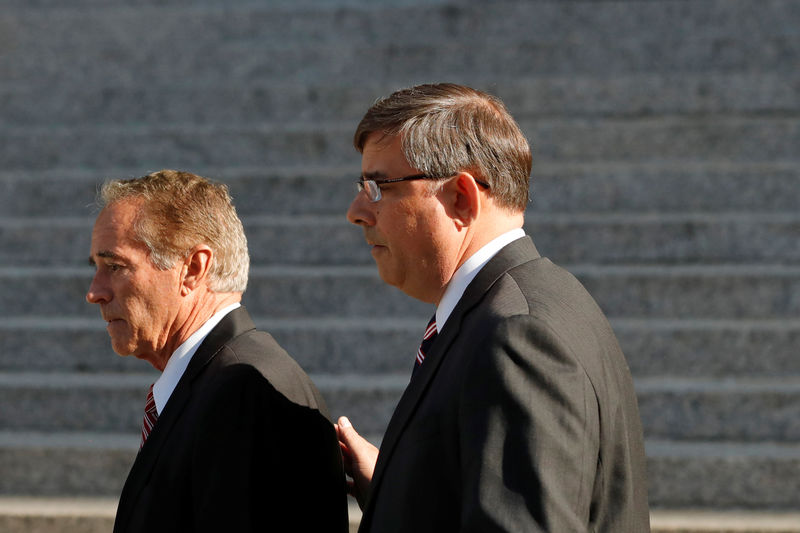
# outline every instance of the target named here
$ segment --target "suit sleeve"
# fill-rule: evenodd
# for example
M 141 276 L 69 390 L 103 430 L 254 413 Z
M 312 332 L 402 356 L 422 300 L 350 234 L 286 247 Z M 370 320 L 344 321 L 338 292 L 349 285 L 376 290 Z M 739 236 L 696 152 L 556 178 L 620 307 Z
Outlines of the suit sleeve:
M 532 532 L 585 531 L 598 457 L 599 423 L 596 397 L 584 370 L 569 351 L 568 345 L 540 319 L 526 315 L 503 319 L 476 344 L 475 351 L 468 360 L 459 409 L 459 435 L 463 493 L 461 515 L 462 532 Z

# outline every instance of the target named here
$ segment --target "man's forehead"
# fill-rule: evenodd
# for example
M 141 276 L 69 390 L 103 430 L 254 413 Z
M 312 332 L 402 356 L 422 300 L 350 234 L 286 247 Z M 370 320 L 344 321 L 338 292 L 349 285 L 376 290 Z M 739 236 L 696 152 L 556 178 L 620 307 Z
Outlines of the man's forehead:
M 385 178 L 392 177 L 400 173 L 410 174 L 413 169 L 409 164 L 402 150 L 399 136 L 388 136 L 375 133 L 368 138 L 362 154 L 362 174 L 365 179 Z
M 130 259 L 129 255 L 138 251 L 147 252 L 146 245 L 134 238 L 133 228 L 135 219 L 133 210 L 122 208 L 115 203 L 103 209 L 96 220 L 92 235 L 90 254 L 90 263 L 94 259 Z
M 96 220 L 93 229 L 92 237 L 93 241 L 101 241 L 120 242 L 125 241 L 132 231 L 134 222 L 134 218 L 133 213 L 127 210 L 121 210 L 116 205 L 112 205 L 105 208 L 101 211 Z
M 401 141 L 401 137 L 398 135 L 389 135 L 383 132 L 376 131 L 370 134 L 365 141 L 364 146 L 364 152 L 368 149 L 374 151 L 399 150 L 402 148 Z

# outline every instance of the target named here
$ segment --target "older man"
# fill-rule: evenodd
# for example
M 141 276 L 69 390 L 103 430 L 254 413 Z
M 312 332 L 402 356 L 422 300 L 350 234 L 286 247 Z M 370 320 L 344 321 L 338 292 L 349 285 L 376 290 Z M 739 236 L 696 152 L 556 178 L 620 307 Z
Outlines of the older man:
M 347 212 L 348 220 L 361 227 L 382 279 L 410 296 L 437 306 L 416 356 L 413 376 L 390 421 L 379 450 L 359 436 L 347 418 L 339 419 L 338 432 L 345 455 L 345 468 L 353 478 L 352 491 L 364 508 L 360 532 L 578 532 L 639 533 L 650 531 L 642 431 L 631 376 L 613 332 L 599 307 L 575 278 L 540 255 L 522 229 L 532 159 L 527 141 L 499 99 L 463 86 L 439 84 L 403 89 L 373 104 L 359 124 L 353 141 L 363 157 L 359 191 Z
M 116 353 L 143 359 L 162 372 L 147 394 L 140 449 L 121 494 L 114 533 L 297 531 L 347 531 L 346 491 L 339 446 L 322 397 L 306 374 L 269 334 L 258 331 L 240 301 L 247 283 L 249 264 L 246 238 L 225 186 L 188 173 L 164 170 L 139 179 L 106 182 L 99 194 L 100 211 L 92 236 L 90 262 L 96 269 L 86 300 L 98 304 Z

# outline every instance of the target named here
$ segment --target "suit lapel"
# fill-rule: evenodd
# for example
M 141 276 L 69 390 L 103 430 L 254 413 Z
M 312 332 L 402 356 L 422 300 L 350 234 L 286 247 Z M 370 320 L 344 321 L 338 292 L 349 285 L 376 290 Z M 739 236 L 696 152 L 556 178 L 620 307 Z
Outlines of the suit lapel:
M 243 306 L 228 313 L 211 331 L 198 348 L 164 408 L 145 444 L 139 452 L 129 474 L 120 497 L 120 503 L 116 522 L 123 524 L 127 522 L 126 516 L 134 509 L 135 503 L 146 483 L 161 451 L 170 433 L 190 399 L 192 392 L 192 382 L 201 374 L 208 364 L 226 343 L 238 335 L 255 327 L 248 313 Z M 123 501 L 127 503 L 123 509 Z
M 480 271 L 467 288 L 426 356 L 423 364 L 418 368 L 397 405 L 383 438 L 372 481 L 371 497 L 364 512 L 365 516 L 370 512 L 385 469 L 398 441 L 425 392 L 431 384 L 440 365 L 447 355 L 450 346 L 458 336 L 464 316 L 477 305 L 493 284 L 507 271 L 521 264 L 540 257 L 530 237 L 525 237 L 512 242 L 499 251 Z

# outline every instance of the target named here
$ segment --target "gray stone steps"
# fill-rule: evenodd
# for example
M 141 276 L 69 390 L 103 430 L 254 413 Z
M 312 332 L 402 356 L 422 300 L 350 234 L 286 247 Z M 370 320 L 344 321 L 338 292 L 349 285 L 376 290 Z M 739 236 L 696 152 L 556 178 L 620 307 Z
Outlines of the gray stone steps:
M 787 511 L 783 512 L 749 511 L 687 510 L 655 510 L 651 512 L 651 533 L 795 533 L 800 532 L 800 513 Z
M 94 10 L 72 9 L 16 9 L 2 18 L 3 49 L 15 52 L 1 56 L 0 77 L 11 81 L 70 82 L 112 79 L 132 83 L 142 79 L 239 80 L 250 83 L 266 79 L 291 77 L 304 80 L 395 78 L 405 76 L 446 78 L 468 72 L 505 79 L 536 72 L 566 74 L 577 72 L 603 76 L 640 71 L 687 72 L 783 69 L 800 61 L 800 40 L 795 31 L 800 14 L 791 0 L 774 0 L 766 3 L 737 2 L 734 10 L 727 0 L 698 3 L 647 2 L 632 10 L 624 3 L 533 3 L 465 4 L 361 7 L 319 3 L 271 8 L 249 2 L 223 7 L 116 7 Z M 67 69 L 54 49 L 72 59 Z M 203 35 L 203 39 L 175 39 L 184 34 Z M 150 38 L 144 41 L 136 37 L 146 29 Z M 126 32 L 111 30 L 125 26 Z
M 800 376 L 800 358 L 796 355 L 800 342 L 800 320 L 793 318 L 777 320 L 618 319 L 611 321 L 634 376 L 640 378 L 665 376 L 714 379 Z M 400 318 L 358 317 L 283 319 L 254 317 L 260 328 L 271 333 L 310 374 L 403 374 L 410 371 L 409 358 L 419 341 L 421 329 L 430 314 L 422 314 Z M 34 317 L 22 319 L 10 317 L 0 321 L 0 372 L 140 373 L 150 366 L 134 358 L 117 356 L 111 349 L 107 333 L 99 317 L 75 318 Z
M 718 508 L 760 509 L 767 508 L 797 511 L 797 496 L 800 492 L 800 443 L 770 443 L 647 441 L 648 473 L 650 481 L 649 498 L 653 508 Z
M 665 320 L 611 319 L 612 325 L 618 337 L 634 376 L 726 377 L 744 377 L 795 376 L 800 375 L 800 360 L 797 356 L 800 343 L 800 320 L 796 316 L 781 320 L 699 320 L 690 318 L 678 320 Z
M 117 497 L 78 497 L 74 496 L 58 497 L 0 497 L 0 531 L 7 533 L 106 533 L 112 530 L 118 502 Z M 349 499 L 350 533 L 356 533 L 362 515 L 354 499 Z M 282 510 L 269 507 L 269 502 L 264 503 L 271 512 L 279 512 Z
M 797 383 L 800 378 L 800 252 L 798 167 L 800 139 L 800 3 L 793 0 L 709 0 L 702 2 L 521 2 L 482 3 L 409 0 L 208 1 L 8 0 L 0 13 L 0 356 L 3 430 L 0 436 L 0 495 L 117 496 L 136 450 L 142 391 L 157 375 L 146 363 L 113 355 L 98 311 L 82 301 L 92 271 L 86 266 L 95 185 L 107 177 L 131 177 L 166 167 L 186 169 L 228 182 L 248 228 L 255 267 L 246 305 L 318 381 L 335 412 L 349 411 L 358 427 L 378 437 L 409 374 L 406 360 L 430 311 L 380 282 L 360 232 L 343 221 L 361 159 L 349 144 L 353 128 L 370 101 L 396 88 L 434 79 L 464 82 L 501 95 L 534 144 L 534 194 L 527 224 L 541 251 L 578 274 L 610 317 L 635 376 L 646 430 L 655 532 L 799 531 L 800 517 L 783 514 L 783 521 L 748 521 L 737 513 L 712 524 L 693 511 L 658 515 L 658 509 L 797 509 L 800 450 Z M 0 532 L 64 526 L 52 516 L 9 516 L 0 507 Z M 108 515 L 72 516 L 74 531 L 109 531 Z M 69 416 L 69 406 L 100 421 L 103 433 Z
M 536 159 L 533 170 L 533 197 L 528 212 L 529 219 L 549 213 L 616 214 L 651 213 L 654 217 L 659 214 L 792 213 L 800 212 L 800 192 L 796 162 L 743 162 L 715 158 L 699 161 L 594 162 L 590 163 L 542 162 Z M 361 170 L 358 154 L 352 150 L 350 163 L 337 166 L 279 166 L 208 168 L 199 166 L 186 169 L 224 182 L 229 186 L 240 214 L 243 218 L 288 215 L 329 215 L 343 218 L 355 190 L 353 184 Z M 0 170 L 0 228 L 12 229 L 27 224 L 81 226 L 76 217 L 86 218 L 86 227 L 90 228 L 94 212 L 91 207 L 97 187 L 104 179 L 137 177 L 151 169 L 129 167 L 104 171 L 75 168 L 68 170 Z M 69 217 L 74 220 L 51 220 L 55 217 Z M 285 218 L 288 225 L 293 219 Z
M 141 169 L 279 165 L 293 160 L 315 165 L 351 164 L 358 169 L 358 158 L 350 143 L 354 124 L 319 123 L 313 126 L 269 123 L 254 126 L 132 125 L 109 127 L 21 127 L 0 129 L 0 156 L 6 163 L 4 168 L 14 171 L 85 167 L 101 169 L 136 166 Z M 800 138 L 796 116 L 682 116 L 606 119 L 548 119 L 520 121 L 520 126 L 529 138 L 538 161 L 560 161 L 587 162 L 600 160 L 623 161 L 729 159 L 733 161 L 797 161 Z
M 570 269 L 583 283 L 609 317 L 722 319 L 744 318 L 759 319 L 783 319 L 796 320 L 800 314 L 800 293 L 794 268 L 780 266 L 704 265 L 700 267 L 687 266 L 645 267 L 575 267 Z
M 355 126 L 369 104 L 379 95 L 387 94 L 408 82 L 404 81 L 342 85 L 287 82 L 282 80 L 268 80 L 258 83 L 235 86 L 217 81 L 200 85 L 185 82 L 136 85 L 109 80 L 87 87 L 86 82 L 63 86 L 54 96 L 51 88 L 38 83 L 0 84 L 0 109 L 4 127 L 20 127 L 66 125 L 106 125 L 153 123 L 174 124 L 255 124 L 270 122 L 312 124 L 321 121 L 338 121 Z M 471 79 L 471 85 L 497 94 L 518 120 L 564 117 L 626 117 L 694 114 L 756 114 L 797 113 L 800 109 L 800 87 L 797 73 L 712 72 L 681 75 L 657 72 L 626 74 L 614 77 L 575 75 L 536 76 L 512 80 L 495 90 L 496 80 Z
M 112 497 L 72 497 L 63 498 L 27 497 L 0 497 L 0 531 L 7 533 L 105 533 L 112 531 L 117 505 L 117 499 Z
M 118 499 L 111 497 L 5 497 L 0 499 L 0 530 L 9 533 L 104 533 L 112 529 Z M 739 511 L 659 510 L 651 511 L 651 533 L 762 533 L 800 533 L 800 514 L 783 511 Z M 350 532 L 355 533 L 361 518 L 361 512 L 353 499 L 349 499 Z
M 255 318 L 260 328 L 271 333 L 308 372 L 326 374 L 342 374 L 357 373 L 372 374 L 409 372 L 410 366 L 402 354 L 413 352 L 419 340 L 420 329 L 427 319 L 423 313 L 413 318 L 388 319 L 355 317 L 334 319 L 316 318 L 281 320 Z M 37 317 L 29 319 L 9 319 L 0 321 L 0 372 L 121 372 L 140 373 L 150 366 L 133 358 L 117 356 L 111 349 L 105 325 L 99 317 L 77 319 Z M 371 351 L 364 350 L 364 346 L 371 346 Z
M 687 264 L 705 263 L 800 264 L 800 211 L 793 213 L 662 214 L 640 213 L 629 214 L 615 213 L 586 214 L 573 213 L 529 214 L 525 228 L 533 238 L 540 252 L 558 263 L 631 264 Z M 373 261 L 361 231 L 340 215 L 286 217 L 277 215 L 244 217 L 244 221 L 252 263 L 256 265 L 372 265 Z M 93 222 L 83 218 L 52 218 L 48 219 L 17 219 L 0 223 L 0 266 L 75 266 L 87 264 Z
M 582 281 L 609 317 L 617 318 L 710 319 L 794 319 L 800 316 L 800 267 L 772 265 L 627 266 L 568 265 L 569 269 Z M 408 297 L 380 280 L 373 266 L 321 267 L 252 267 L 249 285 L 243 301 L 254 315 L 266 318 L 301 319 L 320 317 L 392 317 L 423 316 L 429 313 L 430 307 Z M 0 268 L 0 318 L 43 317 L 99 317 L 98 311 L 84 299 L 91 280 L 92 272 L 88 266 L 83 268 Z
M 644 212 L 658 213 L 691 212 L 797 212 L 800 208 L 800 189 L 798 185 L 797 164 L 792 162 L 745 162 L 710 158 L 700 161 L 663 162 L 653 160 L 639 163 L 619 164 L 614 163 L 562 164 L 555 165 L 534 163 L 532 212 Z
M 118 496 L 138 449 L 138 438 L 134 433 L 120 434 L 49 431 L 45 433 L 0 431 L 0 470 L 3 474 L 0 478 L 0 495 L 19 496 Z
M 754 379 L 740 378 L 703 379 L 661 377 L 636 379 L 636 385 L 646 438 L 677 441 L 800 442 L 800 425 L 795 414 L 800 410 L 800 375 Z M 4 398 L 4 408 L 0 415 L 0 428 L 5 431 L 49 431 L 134 432 L 141 427 L 141 413 L 147 388 L 157 377 L 154 373 L 96 374 L 34 373 L 0 373 L 0 389 Z M 348 415 L 366 433 L 381 435 L 410 377 L 410 371 L 401 374 L 359 375 L 311 375 L 325 397 L 333 416 Z
M 649 494 L 653 509 L 735 509 L 796 511 L 796 498 L 800 476 L 800 443 L 677 442 L 648 440 L 646 444 L 650 485 Z M 110 497 L 117 496 L 135 456 L 138 445 L 137 433 L 115 434 L 89 433 L 52 433 L 45 435 L 35 433 L 2 431 L 0 435 L 0 465 L 4 474 L 0 479 L 0 495 L 53 497 L 100 496 Z
M 782 378 L 746 379 L 726 379 L 718 380 L 662 377 L 636 380 L 640 412 L 646 437 L 652 439 L 679 440 L 756 442 L 763 441 L 800 443 L 800 421 L 796 415 L 800 410 L 800 375 Z
M 3 392 L 4 408 L 0 414 L 0 431 L 134 433 L 141 428 L 141 418 L 147 387 L 158 377 L 152 373 L 140 374 L 70 374 L 56 373 L 44 374 L 17 373 L 0 375 L 0 388 Z M 328 402 L 332 416 L 348 414 L 359 420 L 364 431 L 377 434 L 382 433 L 408 380 L 410 373 L 403 376 L 372 376 L 367 380 L 353 376 L 311 376 Z

